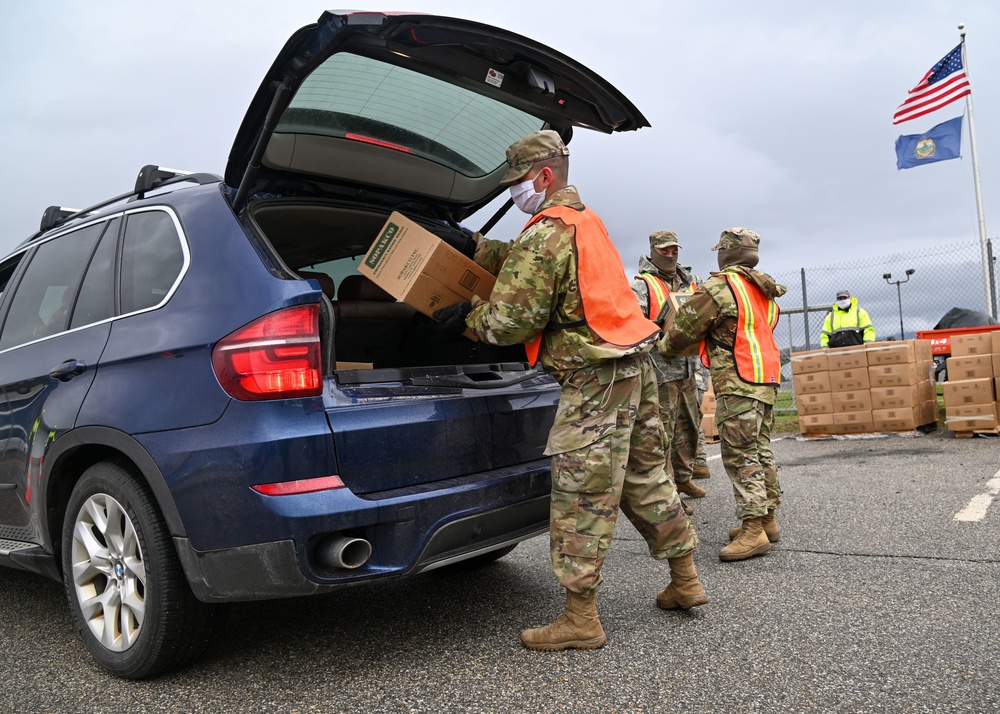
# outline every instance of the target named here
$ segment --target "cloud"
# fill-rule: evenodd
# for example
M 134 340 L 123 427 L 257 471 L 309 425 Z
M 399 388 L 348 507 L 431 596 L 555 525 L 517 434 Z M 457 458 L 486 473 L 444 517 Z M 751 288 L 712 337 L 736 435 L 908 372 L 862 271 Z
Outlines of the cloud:
M 844 257 L 874 256 L 978 239 L 978 218 L 967 142 L 963 159 L 897 173 L 892 145 L 899 134 L 915 132 L 963 111 L 957 102 L 925 124 L 890 125 L 893 109 L 927 69 L 958 42 L 957 22 L 967 23 L 985 214 L 991 225 L 1000 219 L 1000 145 L 993 136 L 1000 107 L 990 79 L 1000 74 L 1000 47 L 989 40 L 1000 31 L 1000 6 L 986 0 L 963 2 L 962 13 L 929 1 L 806 3 L 788 0 L 753 3 L 719 0 L 710 6 L 673 2 L 635 2 L 620 7 L 584 0 L 567 7 L 524 0 L 490 3 L 424 0 L 419 9 L 491 23 L 537 39 L 591 67 L 619 87 L 648 117 L 653 128 L 611 137 L 579 131 L 573 143 L 573 180 L 610 226 L 629 270 L 636 264 L 650 230 L 671 226 L 687 241 L 682 258 L 704 274 L 715 265 L 710 243 L 723 227 L 749 224 L 765 238 L 762 267 L 778 272 L 829 264 Z M 140 166 L 150 163 L 222 174 L 235 132 L 262 77 L 289 35 L 318 16 L 317 5 L 306 0 L 148 4 L 111 0 L 100 3 L 4 4 L 0 9 L 0 84 L 7 99 L 0 107 L 0 135 L 6 136 L 5 167 L 9 178 L 0 197 L 0 248 L 8 250 L 35 230 L 43 209 L 50 204 L 89 205 L 129 189 Z M 515 236 L 524 220 L 514 212 L 494 229 L 493 235 Z

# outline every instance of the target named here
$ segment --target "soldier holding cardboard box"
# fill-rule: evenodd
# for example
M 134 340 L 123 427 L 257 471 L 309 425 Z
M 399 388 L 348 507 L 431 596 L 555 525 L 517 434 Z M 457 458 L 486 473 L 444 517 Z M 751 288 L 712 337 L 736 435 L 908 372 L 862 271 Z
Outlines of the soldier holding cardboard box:
M 700 363 L 698 356 L 683 356 L 667 359 L 654 352 L 653 359 L 656 368 L 661 417 L 668 442 L 667 464 L 678 491 L 693 498 L 703 498 L 707 492 L 692 482 L 700 430 L 701 412 L 696 379 Z M 663 230 L 649 235 L 650 257 L 642 256 L 639 263 L 639 274 L 632 282 L 632 288 L 645 315 L 662 327 L 670 293 L 693 293 L 701 279 L 689 267 L 678 264 L 679 240 L 675 231 Z
M 477 298 L 434 315 L 457 331 L 468 327 L 484 342 L 501 345 L 525 343 L 530 361 L 536 360 L 561 386 L 560 402 L 544 453 L 551 455 L 550 546 L 553 570 L 566 592 L 565 613 L 549 625 L 522 631 L 521 642 L 531 650 L 595 649 L 604 645 L 606 637 L 596 611 L 596 592 L 602 581 L 602 568 L 620 508 L 646 540 L 651 557 L 669 562 L 671 582 L 655 599 L 662 609 L 688 609 L 708 602 L 691 557 L 698 539 L 665 468 L 665 442 L 659 415 L 655 373 L 649 353 L 659 332 L 657 326 L 643 316 L 634 298 L 619 255 L 599 218 L 583 204 L 575 187 L 568 185 L 568 150 L 555 131 L 539 131 L 518 140 L 506 151 L 509 168 L 503 178 L 520 210 L 533 216 L 506 253 L 489 300 Z
M 770 435 L 774 420 L 773 408 L 780 379 L 780 354 L 773 335 L 778 316 L 775 300 L 787 291 L 768 275 L 754 269 L 759 259 L 759 235 L 746 228 L 733 228 L 723 231 L 717 246 L 720 272 L 712 274 L 678 310 L 672 324 L 668 325 L 658 346 L 661 355 L 668 358 L 681 354 L 694 344 L 703 342 L 703 353 L 709 362 L 716 399 L 716 421 L 720 436 L 723 462 L 732 483 L 737 506 L 736 515 L 743 525 L 731 534 L 733 541 L 721 550 L 719 557 L 724 561 L 740 560 L 766 553 L 780 536 L 775 516 L 781 495 L 776 466 L 770 447 Z

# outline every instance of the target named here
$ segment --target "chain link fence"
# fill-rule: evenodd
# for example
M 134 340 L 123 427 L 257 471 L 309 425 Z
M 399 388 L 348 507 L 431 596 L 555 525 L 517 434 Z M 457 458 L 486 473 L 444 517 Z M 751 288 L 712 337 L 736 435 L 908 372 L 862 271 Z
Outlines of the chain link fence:
M 932 329 L 949 310 L 956 307 L 970 309 L 996 317 L 996 283 L 992 241 L 987 241 L 985 251 L 979 240 L 908 252 L 774 274 L 774 278 L 788 288 L 788 293 L 778 301 L 783 315 L 775 331 L 776 342 L 784 354 L 818 348 L 824 318 L 834 302 L 837 291 L 847 289 L 871 318 L 878 340 L 912 339 L 917 331 Z M 790 404 L 794 410 L 794 400 L 789 399 L 792 389 L 791 364 L 785 363 L 782 374 L 782 388 L 785 398 L 779 398 L 779 406 Z M 991 304 L 987 304 L 986 282 L 993 284 Z M 984 264 L 989 266 L 989 278 L 984 275 Z

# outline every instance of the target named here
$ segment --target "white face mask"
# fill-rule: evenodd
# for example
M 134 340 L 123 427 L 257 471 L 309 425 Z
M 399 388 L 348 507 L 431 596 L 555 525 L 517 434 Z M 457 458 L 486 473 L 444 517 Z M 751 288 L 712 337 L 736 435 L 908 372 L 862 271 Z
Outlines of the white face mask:
M 852 303 L 851 299 L 840 299 L 836 301 L 837 306 L 843 310 L 846 310 L 850 308 Z
M 545 192 L 536 191 L 534 187 L 534 180 L 532 179 L 510 186 L 510 194 L 516 206 L 523 212 L 529 215 L 533 215 L 545 199 Z

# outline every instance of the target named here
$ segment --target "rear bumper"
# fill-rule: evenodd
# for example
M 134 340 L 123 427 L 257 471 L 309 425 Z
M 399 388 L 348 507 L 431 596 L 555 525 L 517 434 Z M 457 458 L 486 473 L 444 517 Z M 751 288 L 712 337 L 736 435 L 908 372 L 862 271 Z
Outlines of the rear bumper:
M 308 546 L 316 541 L 315 536 L 304 545 L 291 539 L 205 551 L 194 550 L 188 538 L 175 537 L 174 542 L 189 583 L 196 597 L 205 602 L 264 600 L 324 593 L 350 583 L 423 571 L 446 565 L 528 539 L 549 531 L 549 497 L 546 484 L 546 493 L 504 506 L 445 521 L 429 535 L 415 552 L 406 534 L 407 527 L 396 522 L 350 530 L 354 535 L 374 536 L 375 556 L 369 564 L 354 570 L 340 570 L 317 565 Z M 405 563 L 393 565 L 375 561 L 391 554 L 401 555 L 410 551 Z M 420 526 L 414 519 L 411 528 L 419 530 Z M 548 484 L 548 468 L 543 473 Z M 527 482 L 535 482 L 537 472 Z
M 255 491 L 252 485 L 321 477 L 338 473 L 325 411 L 321 408 L 305 410 L 295 399 L 257 405 L 234 403 L 221 420 L 209 426 L 137 436 L 159 469 L 180 527 L 171 530 L 186 576 L 198 598 L 205 601 L 258 600 L 317 593 L 342 584 L 418 572 L 451 560 L 469 557 L 537 535 L 548 528 L 548 502 L 551 486 L 549 459 L 540 458 L 513 465 L 358 495 L 348 487 L 282 496 L 268 496 Z M 340 537 L 366 540 L 371 547 L 370 557 L 358 567 L 336 567 L 316 552 Z

